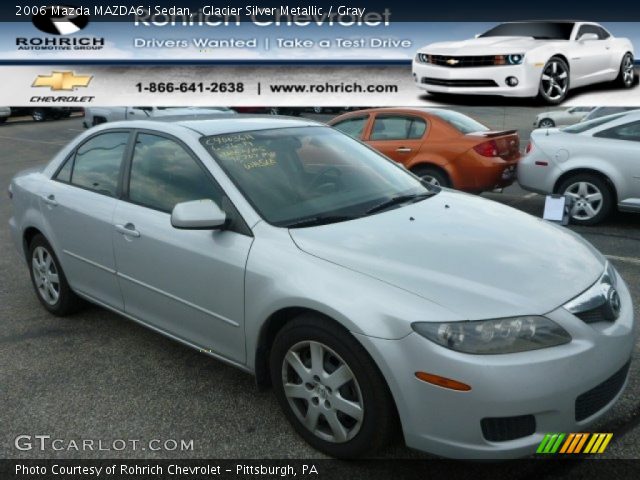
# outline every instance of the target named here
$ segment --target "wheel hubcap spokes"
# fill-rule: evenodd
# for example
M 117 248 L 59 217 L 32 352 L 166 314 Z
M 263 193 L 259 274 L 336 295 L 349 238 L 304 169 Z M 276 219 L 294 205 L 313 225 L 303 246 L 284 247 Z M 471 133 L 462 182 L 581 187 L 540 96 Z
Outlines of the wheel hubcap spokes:
M 42 299 L 50 305 L 55 305 L 59 299 L 60 289 L 59 277 L 55 263 L 50 253 L 43 247 L 38 247 L 33 251 L 32 268 L 35 282 L 37 290 Z
M 561 63 L 554 61 L 547 65 L 543 72 L 541 80 L 542 84 L 542 88 L 547 97 L 553 100 L 563 97 L 567 89 L 568 83 L 568 73 Z
M 429 184 L 436 186 L 440 186 L 440 182 L 434 177 L 429 175 L 426 175 L 421 177 L 423 181 L 424 181 Z
M 315 341 L 305 341 L 294 345 L 287 353 L 283 361 L 282 376 L 285 395 L 294 413 L 307 429 L 320 438 L 329 442 L 342 443 L 352 439 L 361 428 L 364 412 L 361 391 L 353 372 L 340 356 L 327 346 Z
M 635 72 L 633 63 L 633 59 L 629 56 L 626 56 L 623 65 L 623 80 L 626 85 L 630 85 L 633 81 Z
M 602 208 L 603 198 L 602 192 L 594 185 L 588 182 L 578 182 L 569 186 L 564 193 L 573 199 L 573 204 L 571 212 L 572 217 L 579 220 L 589 220 L 596 216 Z

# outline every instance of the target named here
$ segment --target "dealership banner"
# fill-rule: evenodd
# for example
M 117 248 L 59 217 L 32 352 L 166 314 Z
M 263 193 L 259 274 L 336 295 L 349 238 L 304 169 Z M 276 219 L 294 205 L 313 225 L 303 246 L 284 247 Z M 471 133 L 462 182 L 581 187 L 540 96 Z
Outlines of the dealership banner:
M 301 5 L 294 3 L 252 5 L 248 3 L 202 4 L 196 2 L 108 5 L 97 2 L 78 2 L 74 5 L 33 2 L 0 7 L 0 70 L 5 78 L 12 78 L 12 87 L 0 90 L 0 104 L 85 106 L 89 104 L 112 105 L 135 102 L 147 105 L 266 105 L 416 106 L 448 104 L 463 95 L 485 105 L 505 102 L 509 105 L 526 103 L 548 89 L 555 98 L 555 84 L 541 82 L 554 67 L 548 61 L 559 57 L 566 65 L 568 80 L 557 80 L 568 93 L 559 99 L 569 106 L 640 105 L 640 89 L 616 88 L 613 83 L 628 60 L 631 70 L 635 65 L 633 44 L 640 44 L 640 22 L 633 21 L 637 7 L 626 5 L 622 16 L 621 9 L 603 9 L 572 2 L 554 6 L 553 18 L 567 18 L 555 22 L 556 32 L 539 32 L 522 22 L 550 16 L 535 7 L 496 1 L 480 6 L 475 2 L 457 3 L 454 10 L 441 5 L 420 7 L 409 2 L 323 3 Z M 507 19 L 518 31 L 502 32 L 494 28 Z M 569 20 L 578 16 L 586 19 L 583 23 Z

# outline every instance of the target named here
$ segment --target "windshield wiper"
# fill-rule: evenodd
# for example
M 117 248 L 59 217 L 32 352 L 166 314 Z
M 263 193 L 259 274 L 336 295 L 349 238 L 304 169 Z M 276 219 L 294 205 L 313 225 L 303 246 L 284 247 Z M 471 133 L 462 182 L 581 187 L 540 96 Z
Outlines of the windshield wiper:
M 364 213 L 367 215 L 374 214 L 398 205 L 409 202 L 414 203 L 434 195 L 438 192 L 425 192 L 418 194 L 413 194 L 399 195 L 391 198 L 371 208 Z
M 285 228 L 300 228 L 307 227 L 324 225 L 333 223 L 337 223 L 345 221 L 352 220 L 359 217 L 354 216 L 336 215 L 327 215 L 325 216 L 318 216 L 310 217 L 295 221 L 291 223 L 284 225 Z

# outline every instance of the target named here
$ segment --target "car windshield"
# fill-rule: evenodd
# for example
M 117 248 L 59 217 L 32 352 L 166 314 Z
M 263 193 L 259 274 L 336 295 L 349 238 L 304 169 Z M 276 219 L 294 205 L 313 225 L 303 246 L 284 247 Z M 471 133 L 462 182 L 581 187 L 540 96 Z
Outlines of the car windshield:
M 577 134 L 582 133 L 610 122 L 618 119 L 626 115 L 628 113 L 626 112 L 613 115 L 602 117 L 592 120 L 583 122 L 570 126 L 560 129 L 567 133 Z
M 274 225 L 289 228 L 349 220 L 380 211 L 387 206 L 391 207 L 423 199 L 437 192 L 437 188 L 425 184 L 399 166 L 363 144 L 336 130 L 320 127 L 294 127 L 253 131 L 202 137 L 201 142 L 255 209 L 266 221 Z
M 433 109 L 428 112 L 438 117 L 451 125 L 463 134 L 467 134 L 471 133 L 489 131 L 489 128 L 473 119 L 461 113 L 449 110 L 441 109 Z
M 536 39 L 555 40 L 569 40 L 575 24 L 571 22 L 511 22 L 500 24 L 479 36 L 482 37 L 510 36 L 523 37 L 532 37 Z

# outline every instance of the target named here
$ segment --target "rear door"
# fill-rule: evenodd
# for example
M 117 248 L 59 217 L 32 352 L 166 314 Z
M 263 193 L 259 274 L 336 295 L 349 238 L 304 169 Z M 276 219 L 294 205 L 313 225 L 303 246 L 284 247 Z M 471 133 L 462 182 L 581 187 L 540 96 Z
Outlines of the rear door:
M 377 114 L 373 119 L 373 124 L 366 139 L 368 144 L 388 157 L 404 165 L 409 165 L 420 150 L 428 129 L 427 121 L 421 117 L 412 115 L 394 114 L 388 114 Z
M 117 205 L 111 229 L 117 264 L 118 279 L 123 293 L 126 312 L 150 325 L 198 347 L 241 363 L 245 361 L 244 332 L 244 284 L 245 266 L 253 239 L 250 232 L 219 186 L 188 147 L 174 138 L 155 132 L 137 132 L 122 199 Z M 174 228 L 170 222 L 170 214 L 176 203 L 207 198 L 214 200 L 233 221 L 226 230 L 184 230 Z
M 117 309 L 122 309 L 123 303 L 115 273 L 115 261 L 111 237 L 113 217 L 119 192 L 119 182 L 124 157 L 128 146 L 130 134 L 128 130 L 118 130 L 94 135 L 80 145 L 67 159 L 59 171 L 43 188 L 40 201 L 41 209 L 52 230 L 52 241 L 72 288 Z

